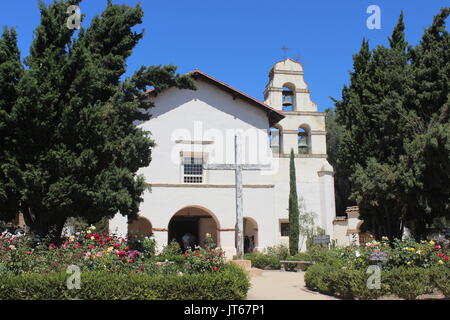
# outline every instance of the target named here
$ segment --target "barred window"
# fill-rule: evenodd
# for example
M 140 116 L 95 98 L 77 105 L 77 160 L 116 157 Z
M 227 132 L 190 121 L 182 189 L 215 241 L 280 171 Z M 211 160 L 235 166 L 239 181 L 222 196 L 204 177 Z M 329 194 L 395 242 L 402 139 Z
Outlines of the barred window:
M 280 225 L 281 236 L 284 237 L 288 237 L 289 235 L 289 223 L 285 222 L 281 222 Z
M 203 181 L 203 159 L 198 157 L 184 157 L 183 160 L 183 169 L 184 175 L 183 179 L 184 183 L 202 183 Z

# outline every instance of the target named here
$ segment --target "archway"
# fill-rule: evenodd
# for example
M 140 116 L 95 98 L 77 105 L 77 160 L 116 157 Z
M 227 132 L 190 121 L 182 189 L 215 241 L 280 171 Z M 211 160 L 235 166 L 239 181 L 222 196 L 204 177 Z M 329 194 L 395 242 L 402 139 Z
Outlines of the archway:
M 309 126 L 305 125 L 303 125 L 298 128 L 298 150 L 299 154 L 310 154 L 311 152 L 311 147 L 310 130 Z
M 292 111 L 296 110 L 295 103 L 296 105 L 295 98 L 295 86 L 291 83 L 287 83 L 283 85 L 282 94 L 282 110 L 285 111 Z
M 215 215 L 209 210 L 200 206 L 190 206 L 182 209 L 175 213 L 169 223 L 168 230 L 168 242 L 177 241 L 184 250 L 186 249 L 183 244 L 182 237 L 190 233 L 192 241 L 191 246 L 196 245 L 204 247 L 207 234 L 210 234 L 216 245 L 220 247 L 220 238 L 218 230 L 220 229 L 220 225 Z
M 132 222 L 128 224 L 128 235 L 137 237 L 141 236 L 148 237 L 152 235 L 153 234 L 152 229 L 152 225 L 150 221 L 147 218 L 143 217 L 138 217 L 138 219 L 133 221 Z
M 272 150 L 273 153 L 276 154 L 282 153 L 283 149 L 282 146 L 282 142 L 283 136 L 282 127 L 279 125 L 275 125 L 275 126 L 270 128 L 268 131 L 269 145 Z
M 254 249 L 258 247 L 258 226 L 256 221 L 252 218 L 248 217 L 244 217 L 244 251 L 245 253 L 249 253 L 253 251 Z

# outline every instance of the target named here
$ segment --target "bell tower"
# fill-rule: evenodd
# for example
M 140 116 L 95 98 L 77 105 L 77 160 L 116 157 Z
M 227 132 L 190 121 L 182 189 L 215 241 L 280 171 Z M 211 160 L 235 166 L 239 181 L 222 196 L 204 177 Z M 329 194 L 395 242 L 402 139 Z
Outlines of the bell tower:
M 298 157 L 322 159 L 326 157 L 326 145 L 325 114 L 322 112 L 318 112 L 317 104 L 312 101 L 309 89 L 304 79 L 304 71 L 303 67 L 300 63 L 289 58 L 275 64 L 271 69 L 269 73 L 269 82 L 266 87 L 264 93 L 265 103 L 285 114 L 285 119 L 281 120 L 276 126 L 269 131 L 270 143 L 273 153 L 282 157 L 289 155 L 291 148 Z
M 303 67 L 300 63 L 289 58 L 286 59 L 275 64 L 270 71 L 269 76 L 269 82 L 265 89 L 264 93 L 265 103 L 273 107 L 278 110 L 287 111 L 317 111 L 317 105 L 311 100 L 310 91 L 304 79 L 304 74 Z

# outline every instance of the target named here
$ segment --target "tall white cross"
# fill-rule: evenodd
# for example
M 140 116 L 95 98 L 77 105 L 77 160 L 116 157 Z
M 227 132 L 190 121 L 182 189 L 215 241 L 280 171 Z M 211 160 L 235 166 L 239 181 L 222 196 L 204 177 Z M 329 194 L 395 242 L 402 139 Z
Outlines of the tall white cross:
M 235 164 L 204 164 L 203 167 L 206 170 L 235 170 L 236 210 L 236 225 L 235 229 L 236 241 L 236 247 L 237 259 L 242 260 L 244 256 L 243 213 L 243 191 L 242 174 L 242 170 L 253 170 L 270 169 L 270 165 L 264 165 L 250 164 L 246 165 L 241 163 L 241 139 L 239 135 L 235 135 Z

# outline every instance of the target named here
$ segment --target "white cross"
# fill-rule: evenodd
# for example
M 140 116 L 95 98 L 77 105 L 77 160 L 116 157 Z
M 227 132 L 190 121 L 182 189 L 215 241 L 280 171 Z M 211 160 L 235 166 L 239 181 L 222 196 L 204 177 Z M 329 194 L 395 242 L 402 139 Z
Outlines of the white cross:
M 242 174 L 242 170 L 254 170 L 269 169 L 272 167 L 269 165 L 262 165 L 250 164 L 246 165 L 241 163 L 241 140 L 240 136 L 236 135 L 235 138 L 235 164 L 204 164 L 202 169 L 209 170 L 234 170 L 235 172 L 236 205 L 236 226 L 235 230 L 236 240 L 236 251 L 238 259 L 242 261 L 244 254 L 243 227 L 243 191 Z

